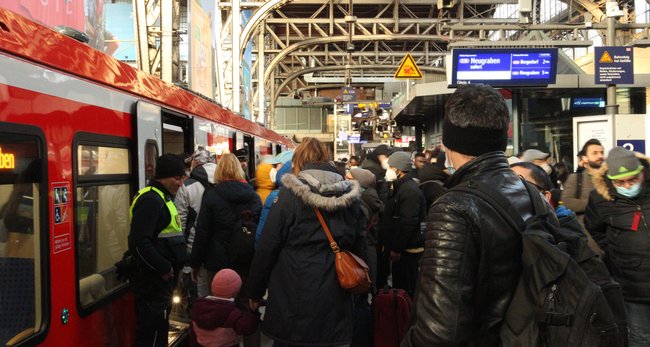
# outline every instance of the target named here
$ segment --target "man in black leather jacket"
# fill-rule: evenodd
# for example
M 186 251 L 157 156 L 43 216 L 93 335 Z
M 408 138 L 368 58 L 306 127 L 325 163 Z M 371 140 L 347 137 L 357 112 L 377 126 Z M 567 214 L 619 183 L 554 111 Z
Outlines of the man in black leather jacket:
M 412 324 L 402 342 L 402 346 L 498 346 L 500 326 L 521 273 L 521 238 L 518 231 L 511 228 L 487 202 L 472 194 L 453 190 L 454 186 L 472 181 L 481 181 L 499 189 L 521 214 L 524 220 L 532 216 L 533 208 L 529 195 L 521 180 L 509 167 L 504 153 L 507 143 L 507 132 L 509 124 L 508 108 L 502 96 L 493 88 L 483 85 L 464 85 L 448 98 L 443 126 L 443 143 L 446 148 L 446 166 L 452 175 L 445 185 L 451 190 L 437 199 L 428 213 L 425 237 L 425 251 L 420 264 L 420 273 L 413 306 L 414 310 Z

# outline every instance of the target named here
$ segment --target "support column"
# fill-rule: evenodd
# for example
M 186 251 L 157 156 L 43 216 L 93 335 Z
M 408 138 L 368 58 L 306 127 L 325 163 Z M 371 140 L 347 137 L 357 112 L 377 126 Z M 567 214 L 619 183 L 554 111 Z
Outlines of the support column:
M 161 40 L 160 44 L 161 56 L 160 66 L 161 71 L 160 75 L 162 80 L 166 82 L 172 82 L 172 63 L 173 59 L 172 55 L 173 33 L 173 5 L 172 0 L 162 0 L 160 4 L 161 6 L 160 10 L 161 10 L 159 19 L 161 23 Z
M 232 77 L 232 107 L 233 111 L 239 113 L 241 110 L 241 78 L 241 58 L 239 52 L 243 51 L 243 47 L 240 47 L 241 21 L 240 0 L 231 0 L 232 5 L 231 9 L 232 13 L 231 29 L 232 39 L 232 55 L 231 59 Z
M 257 58 L 258 62 L 258 82 L 257 86 L 258 96 L 258 114 L 257 121 L 262 124 L 266 125 L 265 116 L 265 83 L 264 79 L 265 59 L 265 45 L 264 41 L 265 29 L 265 22 L 260 23 L 260 28 L 257 42 L 258 54 Z
M 616 84 L 607 84 L 607 97 L 606 114 L 618 114 L 618 105 L 616 101 Z M 616 36 L 616 18 L 610 14 L 607 19 L 607 29 L 606 46 L 615 46 L 616 44 L 615 40 Z M 612 2 L 616 3 L 616 0 L 608 0 L 608 2 Z

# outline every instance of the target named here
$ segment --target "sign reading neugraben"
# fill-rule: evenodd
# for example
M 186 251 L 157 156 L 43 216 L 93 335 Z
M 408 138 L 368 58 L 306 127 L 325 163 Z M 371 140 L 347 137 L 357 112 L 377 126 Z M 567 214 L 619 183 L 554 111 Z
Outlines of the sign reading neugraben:
M 634 84 L 633 55 L 633 47 L 609 47 L 595 47 L 594 59 L 595 65 L 595 84 Z

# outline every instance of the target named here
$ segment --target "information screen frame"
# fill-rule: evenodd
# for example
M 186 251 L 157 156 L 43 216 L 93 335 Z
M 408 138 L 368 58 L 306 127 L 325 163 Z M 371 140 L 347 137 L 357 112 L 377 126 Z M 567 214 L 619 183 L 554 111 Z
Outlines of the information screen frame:
M 558 55 L 558 48 L 482 48 L 470 49 L 464 48 L 460 49 L 456 48 L 452 50 L 452 67 L 451 78 L 449 82 L 449 87 L 457 87 L 464 84 L 477 84 L 481 83 L 496 87 L 532 87 L 547 86 L 556 82 Z M 511 56 L 514 54 L 539 54 L 544 53 L 550 54 L 551 63 L 550 68 L 549 78 L 532 78 L 512 79 L 512 73 L 509 79 L 487 79 L 483 78 L 469 79 L 461 79 L 459 84 L 458 71 L 459 59 L 461 55 L 474 54 L 486 54 L 501 55 L 506 54 Z

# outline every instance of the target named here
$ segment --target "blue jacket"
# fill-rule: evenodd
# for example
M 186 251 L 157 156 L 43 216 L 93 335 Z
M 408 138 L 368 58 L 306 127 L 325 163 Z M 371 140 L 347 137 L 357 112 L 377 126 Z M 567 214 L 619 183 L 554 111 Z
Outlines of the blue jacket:
M 259 222 L 256 231 L 255 239 L 254 244 L 256 250 L 261 237 L 262 231 L 271 207 L 273 204 L 277 196 L 280 189 L 283 185 L 281 179 L 283 175 L 291 172 L 292 166 L 291 162 L 288 162 L 281 167 L 278 171 L 276 177 L 276 182 L 277 188 L 272 191 L 264 202 L 260 216 Z

